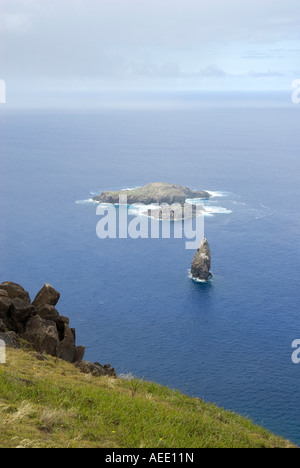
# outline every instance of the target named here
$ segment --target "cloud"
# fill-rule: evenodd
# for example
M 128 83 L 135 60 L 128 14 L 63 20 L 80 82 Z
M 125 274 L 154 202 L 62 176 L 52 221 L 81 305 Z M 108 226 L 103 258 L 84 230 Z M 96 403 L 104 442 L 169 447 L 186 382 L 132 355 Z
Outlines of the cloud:
M 272 59 L 274 58 L 274 54 L 263 52 L 247 52 L 241 56 L 241 59 L 250 60 L 265 60 Z M 278 52 L 276 55 L 278 56 Z
M 273 71 L 269 70 L 270 71 L 262 72 L 252 71 L 248 72 L 246 76 L 248 77 L 255 78 L 278 78 L 286 76 L 287 73 L 277 71 Z
M 284 78 L 286 71 L 296 68 L 296 51 L 300 49 L 300 17 L 299 0 L 261 0 L 256 2 L 249 0 L 15 0 L 9 0 L 1 13 L 6 32 L 4 53 L 1 57 L 1 73 L 6 77 L 16 77 L 21 81 L 27 79 L 38 80 L 43 76 L 53 79 L 59 77 L 70 79 L 89 77 L 118 81 L 121 88 L 131 80 L 137 80 L 159 84 L 182 79 L 185 83 L 196 82 L 226 82 L 231 79 L 261 79 Z M 264 61 L 268 61 L 267 72 Z M 0 7 L 5 3 L 0 0 Z
M 22 34 L 26 32 L 30 29 L 31 25 L 31 20 L 30 16 L 20 12 L 21 13 L 9 13 L 4 16 L 4 24 L 5 30 L 9 33 L 18 34 Z
M 204 70 L 199 70 L 201 71 L 197 74 L 200 76 L 205 77 L 224 77 L 228 76 L 228 73 L 218 67 L 219 66 L 213 65 L 209 65 L 211 66 L 207 66 Z
M 92 36 L 105 40 L 110 46 L 116 43 L 130 46 L 159 45 L 173 47 L 181 47 L 198 42 L 222 41 L 226 40 L 269 41 L 300 37 L 300 13 L 298 0 L 271 0 L 262 0 L 255 2 L 247 0 L 164 0 L 28 0 L 8 0 L 8 14 L 30 14 L 36 18 L 36 27 L 41 27 L 46 30 L 55 29 L 59 37 L 63 29 L 64 33 L 78 30 L 79 35 L 85 28 L 86 39 Z

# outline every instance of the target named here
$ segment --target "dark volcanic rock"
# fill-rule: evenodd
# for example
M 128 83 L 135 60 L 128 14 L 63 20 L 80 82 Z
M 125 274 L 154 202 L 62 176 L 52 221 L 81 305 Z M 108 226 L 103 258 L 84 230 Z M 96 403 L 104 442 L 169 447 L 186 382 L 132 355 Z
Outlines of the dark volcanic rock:
M 57 356 L 61 359 L 72 363 L 73 362 L 75 361 L 75 340 L 74 331 L 66 324 L 64 324 L 64 335 L 62 340 L 58 343 L 57 350 Z
M 199 247 L 195 255 L 192 263 L 191 274 L 194 279 L 198 279 L 204 281 L 208 281 L 212 276 L 210 272 L 211 264 L 211 254 L 209 245 L 207 239 L 204 237 L 201 242 Z
M 59 335 L 60 342 L 61 341 L 65 338 L 65 331 L 66 325 L 68 328 L 69 323 L 69 319 L 65 317 L 61 316 L 60 316 L 57 318 L 53 319 L 53 320 L 56 324 Z M 75 340 L 75 337 L 74 338 Z
M 40 308 L 46 305 L 56 306 L 60 298 L 60 293 L 59 293 L 49 284 L 45 284 L 41 290 L 39 292 L 33 302 L 33 305 L 38 308 Z
M 82 361 L 83 360 L 86 348 L 83 346 L 77 346 L 75 349 L 74 362 L 77 363 Z
M 28 342 L 37 353 L 44 353 L 78 365 L 82 362 L 85 352 L 85 346 L 76 346 L 76 333 L 74 328 L 70 328 L 69 318 L 60 315 L 55 307 L 61 295 L 49 284 L 45 284 L 36 297 L 33 303 L 31 304 L 29 295 L 19 284 L 7 282 L 0 285 L 0 340 L 3 340 L 8 346 L 15 347 L 19 347 L 19 337 Z M 97 363 L 95 364 L 87 363 L 82 365 L 82 371 L 98 376 L 103 375 L 109 375 L 116 376 L 116 372 L 109 365 L 103 366 Z M 40 354 L 35 354 L 34 358 L 42 360 L 48 359 Z
M 24 288 L 18 284 L 10 282 L 5 282 L 0 285 L 0 289 L 6 291 L 7 293 L 9 298 L 12 299 L 18 298 L 23 300 L 31 304 L 31 300 L 28 292 L 24 290 Z
M 55 308 L 55 307 L 47 304 L 41 307 L 36 310 L 36 314 L 40 316 L 41 318 L 54 321 L 59 318 L 59 313 Z
M 90 374 L 94 376 L 95 377 L 100 377 L 105 375 L 105 373 L 104 368 L 91 363 L 91 362 L 86 361 L 83 361 L 76 363 L 76 366 L 80 371 L 81 372 L 85 374 Z
M 21 337 L 31 343 L 35 350 L 41 353 L 45 353 L 53 356 L 57 356 L 57 350 L 59 342 L 59 337 L 57 329 L 55 322 L 43 319 L 36 315 L 27 321 L 25 331 Z
M 116 377 L 117 377 L 116 371 L 108 365 L 102 366 L 101 364 L 97 363 L 93 364 L 87 361 L 83 361 L 78 363 L 77 362 L 76 366 L 81 372 L 86 374 L 90 374 L 95 377 L 107 376 Z
M 4 333 L 0 333 L 0 340 L 4 341 L 5 345 L 8 347 L 18 349 L 20 348 L 19 338 L 17 334 L 15 332 L 11 331 Z
M 11 317 L 14 322 L 24 322 L 34 315 L 36 314 L 36 310 L 34 306 L 23 300 L 18 298 L 16 298 L 12 300 L 12 305 L 10 313 Z
M 0 299 L 0 319 L 6 319 L 11 306 L 12 306 L 12 300 L 7 297 L 1 296 Z

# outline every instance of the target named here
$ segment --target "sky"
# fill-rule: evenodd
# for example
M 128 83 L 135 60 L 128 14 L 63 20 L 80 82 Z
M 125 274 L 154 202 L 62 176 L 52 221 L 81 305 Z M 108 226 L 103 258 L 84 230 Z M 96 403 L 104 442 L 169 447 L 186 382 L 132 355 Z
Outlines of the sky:
M 290 90 L 293 80 L 300 79 L 300 0 L 0 0 L 0 78 L 6 81 L 7 93 L 43 92 L 98 91 L 117 93 L 121 92 L 212 91 L 227 91 Z

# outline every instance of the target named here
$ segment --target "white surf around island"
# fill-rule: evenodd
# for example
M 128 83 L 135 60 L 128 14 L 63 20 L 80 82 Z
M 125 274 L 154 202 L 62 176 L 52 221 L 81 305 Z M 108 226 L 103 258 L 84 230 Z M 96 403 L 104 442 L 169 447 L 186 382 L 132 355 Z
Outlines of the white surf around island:
M 216 191 L 204 190 L 213 198 L 221 198 L 230 196 L 231 194 L 230 192 L 220 191 Z
M 89 199 L 83 200 L 79 200 L 75 201 L 75 204 L 80 205 L 85 205 L 92 204 L 97 205 L 100 204 L 91 198 Z
M 198 278 L 196 278 L 191 274 L 191 270 L 188 270 L 188 278 L 192 280 L 194 281 L 192 282 L 198 283 L 205 284 L 209 283 L 213 281 L 213 273 L 211 273 L 211 277 L 207 280 L 203 280 Z

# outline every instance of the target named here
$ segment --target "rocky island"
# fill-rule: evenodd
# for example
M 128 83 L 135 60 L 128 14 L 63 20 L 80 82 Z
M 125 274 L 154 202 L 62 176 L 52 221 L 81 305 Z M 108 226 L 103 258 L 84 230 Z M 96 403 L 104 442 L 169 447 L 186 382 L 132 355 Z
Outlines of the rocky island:
M 209 245 L 207 239 L 204 237 L 201 242 L 192 262 L 191 274 L 193 279 L 202 281 L 204 282 L 209 280 L 213 276 L 210 272 L 211 264 L 211 254 Z
M 105 203 L 118 204 L 119 202 L 120 196 L 127 196 L 128 204 L 143 204 L 147 205 L 156 204 L 170 204 L 168 205 L 179 204 L 183 206 L 186 200 L 199 198 L 204 199 L 210 199 L 211 197 L 209 193 L 205 191 L 193 191 L 187 187 L 183 187 L 179 185 L 172 185 L 168 183 L 151 183 L 142 187 L 131 190 L 123 190 L 119 191 L 103 192 L 99 195 L 93 197 L 93 200 L 100 203 Z

